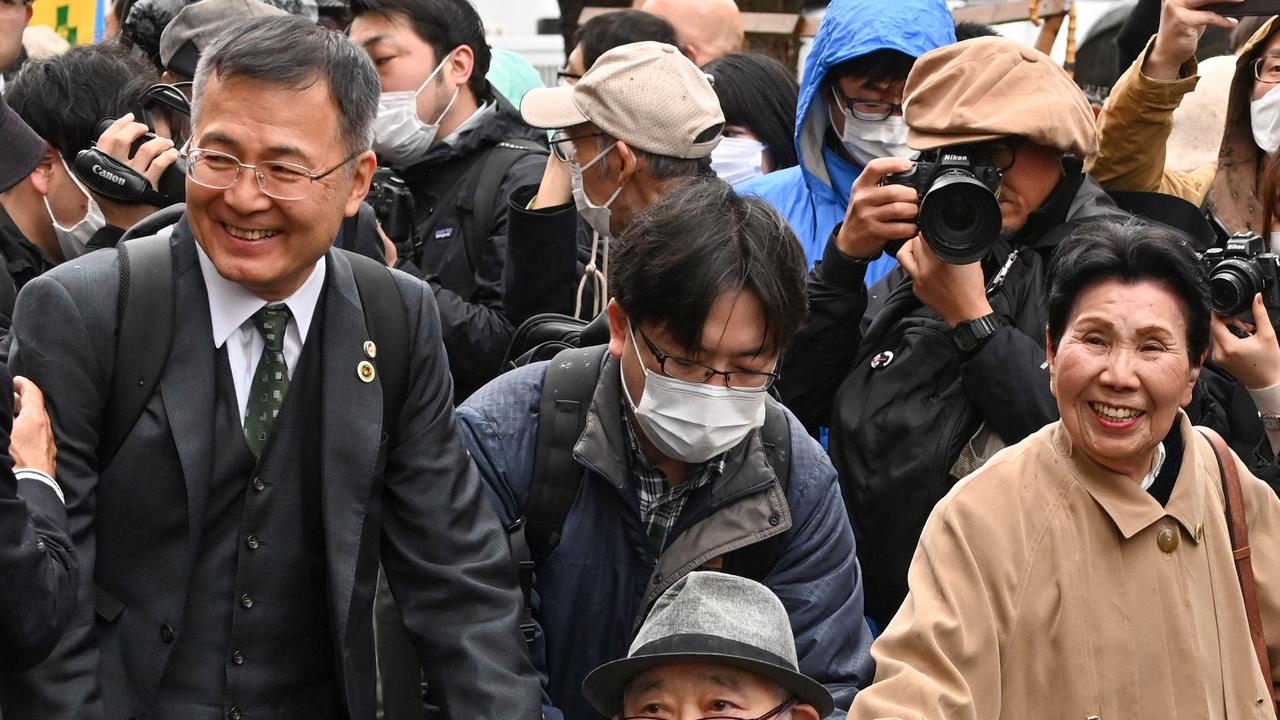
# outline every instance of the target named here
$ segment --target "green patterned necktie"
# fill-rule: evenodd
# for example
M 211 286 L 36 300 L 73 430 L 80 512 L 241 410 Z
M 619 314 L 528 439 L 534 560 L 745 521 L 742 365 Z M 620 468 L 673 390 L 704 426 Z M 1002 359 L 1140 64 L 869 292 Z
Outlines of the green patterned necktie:
M 291 314 L 286 305 L 267 305 L 256 312 L 251 318 L 265 343 L 254 373 L 247 404 L 244 425 L 246 440 L 255 457 L 259 457 L 264 449 L 274 421 L 282 406 L 289 385 L 289 376 L 284 354 L 284 337 Z

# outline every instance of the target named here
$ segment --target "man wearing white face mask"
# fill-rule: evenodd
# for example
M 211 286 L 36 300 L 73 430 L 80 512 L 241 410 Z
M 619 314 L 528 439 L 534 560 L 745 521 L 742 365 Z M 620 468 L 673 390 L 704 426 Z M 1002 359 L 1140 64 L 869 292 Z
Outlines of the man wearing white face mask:
M 833 467 L 794 417 L 769 395 L 781 355 L 804 316 L 804 257 L 784 219 L 758 198 L 741 197 L 719 179 L 697 179 L 671 189 L 633 220 L 617 242 L 610 270 L 610 343 L 567 352 L 548 363 L 533 364 L 500 376 L 458 408 L 463 436 L 506 526 L 527 529 L 513 538 L 513 552 L 527 548 L 535 562 L 532 589 L 539 601 L 531 620 L 539 629 L 531 648 L 545 688 L 544 715 L 548 720 L 592 720 L 600 717 L 582 700 L 582 680 L 599 663 L 625 656 L 634 629 L 662 592 L 695 568 L 714 569 L 762 581 L 782 600 L 796 635 L 800 670 L 827 687 L 839 707 L 847 708 L 855 692 L 870 679 L 869 634 L 862 617 L 862 589 L 852 533 L 844 515 Z M 548 442 L 568 462 L 555 474 L 540 474 Z
M 398 249 L 400 268 L 426 280 L 436 292 L 457 402 L 497 374 L 514 328 L 501 307 L 505 286 L 525 282 L 523 277 L 506 274 L 507 198 L 515 187 L 538 181 L 545 161 L 545 136 L 522 123 L 516 110 L 485 79 L 491 59 L 480 17 L 467 0 L 355 0 L 349 36 L 369 53 L 378 71 L 382 89 L 373 145 L 381 166 L 390 168 L 403 179 L 414 198 L 414 235 Z
M 833 0 L 829 5 L 806 62 L 795 120 L 795 146 L 800 165 L 744 183 L 738 191 L 760 196 L 775 206 L 790 222 L 802 244 L 811 265 L 821 258 L 826 241 L 837 224 L 845 219 L 853 182 L 868 162 L 879 157 L 910 157 L 901 110 L 903 86 L 916 57 L 955 41 L 954 22 L 946 3 L 941 0 L 905 0 L 889 3 L 879 0 Z M 869 264 L 865 284 L 872 285 L 897 265 L 890 256 Z
M 670 44 L 647 41 L 618 46 L 602 54 L 574 86 L 530 90 L 521 103 L 522 118 L 532 126 L 556 131 L 551 142 L 552 152 L 539 185 L 520 187 L 512 195 L 509 210 L 511 221 L 508 271 L 532 274 L 529 269 L 543 270 L 540 285 L 507 289 L 506 310 L 517 323 L 537 312 L 557 312 L 589 319 L 601 312 L 609 295 L 606 281 L 610 264 L 610 239 L 619 236 L 643 210 L 670 189 L 695 177 L 712 175 L 710 155 L 720 142 L 725 120 L 707 75 Z

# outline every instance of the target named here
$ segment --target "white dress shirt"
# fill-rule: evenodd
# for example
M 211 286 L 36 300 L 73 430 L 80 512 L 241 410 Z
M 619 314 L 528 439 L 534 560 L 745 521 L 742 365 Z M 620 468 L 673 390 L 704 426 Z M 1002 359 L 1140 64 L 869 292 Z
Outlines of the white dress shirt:
M 197 244 L 198 260 L 208 295 L 214 349 L 226 345 L 229 364 L 243 423 L 253 375 L 265 344 L 263 337 L 251 320 L 254 313 L 269 303 L 240 285 L 221 276 L 201 247 Z M 291 312 L 284 339 L 284 355 L 290 378 L 294 372 L 316 308 L 326 275 L 326 260 L 321 256 L 308 278 L 292 295 L 282 301 Z

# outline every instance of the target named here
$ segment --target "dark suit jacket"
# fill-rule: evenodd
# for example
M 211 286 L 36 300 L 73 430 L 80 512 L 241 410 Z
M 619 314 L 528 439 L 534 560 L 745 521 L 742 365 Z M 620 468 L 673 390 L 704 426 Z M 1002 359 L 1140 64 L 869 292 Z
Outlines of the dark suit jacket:
M 173 347 L 157 390 L 111 464 L 100 472 L 95 457 L 105 393 L 112 370 L 118 276 L 116 252 L 106 249 L 75 260 L 30 283 L 18 297 L 11 366 L 42 384 L 53 410 L 60 450 L 59 478 L 66 491 L 72 532 L 84 571 L 78 620 L 48 662 L 22 677 L 4 677 L 0 698 L 5 720 L 110 719 L 148 715 L 175 638 L 182 634 L 187 588 L 209 488 L 215 394 L 213 352 L 197 351 L 212 345 L 207 295 L 190 230 L 184 220 L 173 229 L 175 324 Z M 480 481 L 455 428 L 450 381 L 433 294 L 426 284 L 399 272 L 395 276 L 409 321 L 410 380 L 398 426 L 390 435 L 381 428 L 382 382 L 362 383 L 356 371 L 368 333 L 346 252 L 330 250 L 321 331 L 307 337 L 323 338 L 321 379 L 327 409 L 320 422 L 321 488 L 335 662 L 352 720 L 373 719 L 375 698 L 372 604 L 380 559 L 431 682 L 450 718 L 539 718 L 539 690 L 518 631 L 521 602 L 504 531 L 482 494 Z
M 31 667 L 49 656 L 75 610 L 78 575 L 78 566 L 67 530 L 66 510 L 54 490 L 38 480 L 16 479 L 13 473 L 14 462 L 8 451 L 13 413 L 12 379 L 7 368 L 0 366 L 0 670 L 15 671 Z

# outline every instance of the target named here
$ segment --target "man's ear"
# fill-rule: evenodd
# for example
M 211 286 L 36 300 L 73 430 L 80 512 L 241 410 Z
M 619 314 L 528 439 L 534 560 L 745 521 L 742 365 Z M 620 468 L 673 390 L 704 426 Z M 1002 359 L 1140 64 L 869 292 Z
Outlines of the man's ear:
M 37 166 L 30 176 L 34 188 L 41 196 L 48 196 L 50 191 L 50 182 L 55 166 L 60 164 L 57 151 L 51 146 L 46 144 L 45 152 Z
M 474 53 L 468 45 L 462 45 L 454 49 L 448 61 L 449 65 L 449 72 L 459 85 L 464 85 L 468 83 L 474 71 L 475 61 Z
M 376 156 L 372 150 L 368 150 L 352 160 L 354 167 L 352 174 L 352 183 L 349 194 L 345 201 L 344 208 L 344 217 L 353 217 L 357 212 L 361 203 L 369 192 L 372 176 L 376 168 Z
M 639 159 L 629 146 L 624 141 L 615 141 L 619 166 L 619 179 L 618 183 L 619 187 L 624 186 L 632 177 L 637 171 Z
M 608 349 L 609 353 L 615 357 L 622 358 L 629 336 L 629 320 L 625 312 L 615 298 L 611 299 L 606 310 L 609 316 L 610 338 Z

